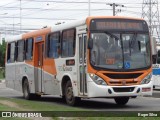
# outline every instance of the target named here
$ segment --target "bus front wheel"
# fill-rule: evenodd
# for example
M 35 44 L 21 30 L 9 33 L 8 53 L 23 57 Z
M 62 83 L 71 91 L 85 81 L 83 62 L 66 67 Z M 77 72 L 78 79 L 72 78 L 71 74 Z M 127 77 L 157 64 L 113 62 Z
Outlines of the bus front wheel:
M 115 100 L 115 102 L 119 105 L 123 105 L 127 104 L 128 100 L 129 102 L 129 97 L 117 97 L 113 99 Z
M 73 92 L 73 88 L 70 80 L 68 81 L 67 82 L 65 88 L 65 99 L 67 104 L 73 106 L 77 104 L 80 100 L 80 98 L 74 96 Z

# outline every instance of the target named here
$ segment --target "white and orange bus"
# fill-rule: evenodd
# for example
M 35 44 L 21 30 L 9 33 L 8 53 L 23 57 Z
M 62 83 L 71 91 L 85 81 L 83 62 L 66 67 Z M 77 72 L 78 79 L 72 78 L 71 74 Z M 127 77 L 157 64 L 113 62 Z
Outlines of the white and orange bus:
M 152 66 L 151 59 L 151 47 L 148 27 L 146 22 L 142 19 L 125 17 L 99 16 L 93 16 L 79 21 L 58 25 L 27 33 L 8 39 L 6 54 L 6 86 L 22 92 L 26 99 L 38 98 L 42 95 L 57 95 L 65 99 L 68 105 L 75 105 L 82 98 L 113 98 L 117 104 L 125 105 L 131 97 L 135 97 L 141 95 L 152 95 L 152 90 L 153 84 L 151 78 Z

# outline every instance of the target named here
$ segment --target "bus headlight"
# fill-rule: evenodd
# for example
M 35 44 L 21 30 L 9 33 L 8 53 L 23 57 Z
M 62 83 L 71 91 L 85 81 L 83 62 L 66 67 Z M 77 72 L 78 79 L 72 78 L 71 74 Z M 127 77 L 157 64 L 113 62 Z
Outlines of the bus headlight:
M 101 85 L 105 85 L 106 87 L 107 84 L 103 79 L 98 76 L 94 74 L 89 74 L 90 77 L 96 84 Z
M 148 84 L 151 80 L 152 74 L 151 73 L 147 75 L 141 82 L 141 84 Z

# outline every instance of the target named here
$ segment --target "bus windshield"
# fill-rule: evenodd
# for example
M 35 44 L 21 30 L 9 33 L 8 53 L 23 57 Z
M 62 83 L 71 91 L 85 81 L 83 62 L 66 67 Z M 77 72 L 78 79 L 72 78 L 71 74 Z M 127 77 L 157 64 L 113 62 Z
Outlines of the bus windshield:
M 115 32 L 99 32 L 93 31 L 90 36 L 93 41 L 93 46 L 91 50 L 91 63 L 93 66 L 103 69 L 101 68 L 110 69 L 119 69 L 123 70 L 130 69 L 139 69 L 147 67 L 149 67 L 151 63 L 150 58 L 150 48 L 149 35 L 145 33 L 132 32 L 126 33 L 128 32 Z

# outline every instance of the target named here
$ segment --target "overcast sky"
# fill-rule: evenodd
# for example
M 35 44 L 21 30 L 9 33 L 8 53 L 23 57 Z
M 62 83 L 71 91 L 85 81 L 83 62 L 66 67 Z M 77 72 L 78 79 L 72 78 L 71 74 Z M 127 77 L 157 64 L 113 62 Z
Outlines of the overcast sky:
M 1 0 L 0 3 L 0 24 L 1 38 L 6 36 L 20 34 L 21 29 L 21 33 L 35 29 L 39 29 L 45 26 L 48 26 L 53 25 L 58 22 L 66 22 L 70 21 L 84 18 L 88 16 L 88 0 L 20 0 L 8 0 Z M 90 0 L 91 2 L 91 15 L 112 15 L 112 8 L 109 4 L 108 6 L 107 3 L 118 3 L 116 4 L 124 5 L 124 7 L 116 7 L 116 12 L 118 16 L 126 16 L 137 17 L 141 17 L 142 9 L 142 4 L 143 0 Z

